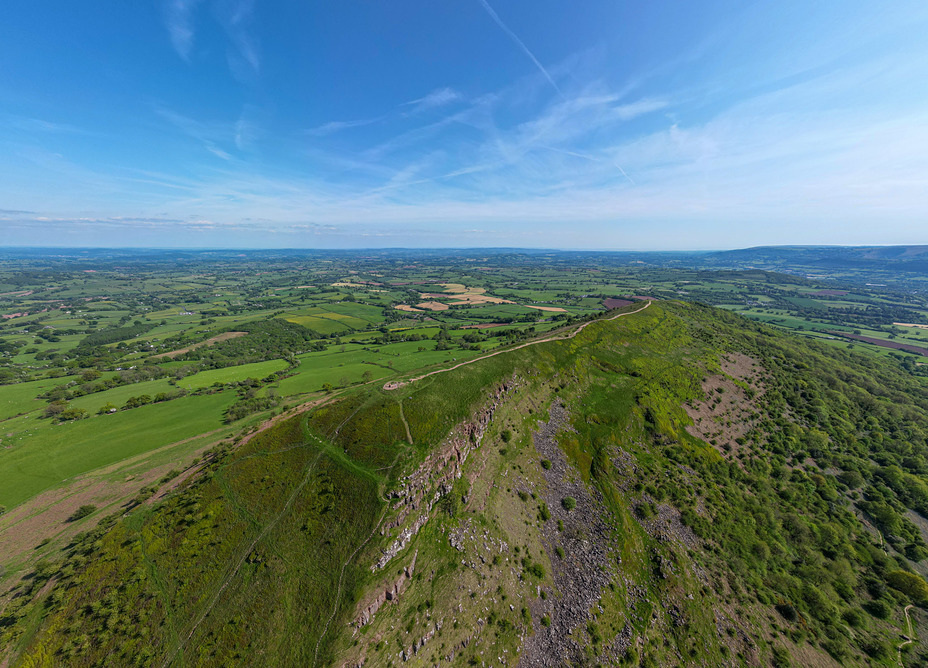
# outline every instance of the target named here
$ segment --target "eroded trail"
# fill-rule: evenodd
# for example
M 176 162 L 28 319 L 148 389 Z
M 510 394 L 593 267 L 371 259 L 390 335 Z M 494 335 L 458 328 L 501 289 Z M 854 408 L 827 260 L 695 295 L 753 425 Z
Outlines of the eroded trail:
M 575 331 L 563 336 L 553 336 L 529 342 L 510 348 L 495 351 L 479 357 L 459 363 L 451 367 L 437 370 L 403 381 L 390 381 L 383 386 L 384 390 L 394 390 L 409 384 L 437 374 L 448 372 L 500 354 L 511 352 L 528 347 L 553 341 L 573 339 L 589 325 L 594 323 L 614 320 L 620 317 L 631 315 L 639 312 L 649 307 L 652 301 L 648 299 L 643 306 L 633 311 L 621 313 L 602 320 L 593 320 L 583 323 Z
M 910 609 L 914 607 L 913 605 L 907 605 L 904 609 L 904 614 L 908 630 L 908 635 L 906 640 L 897 646 L 897 659 L 901 667 L 905 665 L 902 660 L 902 649 L 906 646 L 914 642 L 915 640 L 913 627 L 909 613 Z

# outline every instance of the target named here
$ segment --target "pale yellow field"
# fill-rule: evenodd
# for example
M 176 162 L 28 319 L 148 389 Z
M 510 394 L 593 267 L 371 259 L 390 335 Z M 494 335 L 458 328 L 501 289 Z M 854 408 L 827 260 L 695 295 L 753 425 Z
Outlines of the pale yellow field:
M 565 309 L 558 307 L 552 307 L 529 305 L 523 305 L 529 308 L 549 312 L 565 312 Z
M 442 311 L 447 310 L 449 306 L 440 302 L 432 301 L 426 301 L 415 305 L 420 309 L 426 309 L 434 311 Z
M 498 304 L 511 304 L 515 302 L 482 294 L 468 293 L 452 295 L 455 301 L 449 302 L 453 305 Z

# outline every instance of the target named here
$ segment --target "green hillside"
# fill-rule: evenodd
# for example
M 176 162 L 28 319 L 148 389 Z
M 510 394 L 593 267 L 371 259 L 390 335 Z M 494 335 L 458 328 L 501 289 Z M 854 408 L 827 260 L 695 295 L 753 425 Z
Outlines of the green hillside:
M 928 552 L 928 387 L 890 361 L 791 335 L 719 309 L 674 302 L 653 302 L 650 307 L 617 319 L 592 323 L 574 338 L 529 345 L 387 390 L 375 383 L 356 387 L 235 446 L 231 441 L 207 455 L 202 470 L 161 501 L 134 503 L 74 539 L 62 561 L 43 561 L 0 607 L 0 641 L 12 666 L 339 666 L 438 665 L 809 666 L 926 664 Z

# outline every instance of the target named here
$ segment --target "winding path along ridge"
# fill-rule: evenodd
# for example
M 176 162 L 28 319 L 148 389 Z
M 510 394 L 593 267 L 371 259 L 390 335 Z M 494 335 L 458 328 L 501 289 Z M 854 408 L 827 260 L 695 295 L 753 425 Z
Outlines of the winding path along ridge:
M 565 336 L 554 336 L 522 344 L 514 347 L 496 351 L 458 364 L 448 368 L 436 370 L 405 381 L 392 381 L 385 384 L 383 389 L 388 391 L 398 389 L 410 383 L 416 382 L 430 376 L 454 370 L 466 365 L 470 364 L 501 354 L 543 343 L 559 340 L 568 340 L 573 338 L 589 325 L 598 322 L 609 321 L 637 313 L 649 307 L 653 300 L 647 300 L 643 306 L 633 311 L 620 313 L 609 318 L 593 320 L 583 323 L 575 330 Z

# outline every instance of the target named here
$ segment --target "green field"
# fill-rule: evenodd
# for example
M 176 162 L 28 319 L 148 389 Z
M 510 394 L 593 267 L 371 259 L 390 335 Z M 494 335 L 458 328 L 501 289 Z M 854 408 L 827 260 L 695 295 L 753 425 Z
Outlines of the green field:
M 72 399 L 70 403 L 76 408 L 81 408 L 93 414 L 102 407 L 108 404 L 121 408 L 130 397 L 138 397 L 144 395 L 152 397 L 160 393 L 166 393 L 177 390 L 165 379 L 156 380 L 119 386 L 109 390 L 86 395 Z
M 177 441 L 220 428 L 222 424 L 222 413 L 233 401 L 235 395 L 229 392 L 202 396 L 194 396 L 63 424 L 32 418 L 18 418 L 4 423 L 4 430 L 14 434 L 3 439 L 6 448 L 0 457 L 0 478 L 5 482 L 0 488 L 0 504 L 11 507 L 42 491 L 61 484 L 76 476 Z
M 43 400 L 37 400 L 36 397 L 51 388 L 68 382 L 70 378 L 65 377 L 0 386 L 0 421 L 13 417 L 22 413 L 27 413 L 44 408 L 48 404 Z
M 287 368 L 287 363 L 282 360 L 270 360 L 268 361 L 209 370 L 189 376 L 177 381 L 177 386 L 189 389 L 212 386 L 217 383 L 223 384 L 246 380 L 250 378 L 261 379 Z

